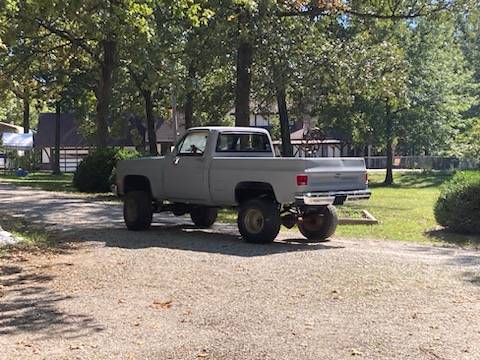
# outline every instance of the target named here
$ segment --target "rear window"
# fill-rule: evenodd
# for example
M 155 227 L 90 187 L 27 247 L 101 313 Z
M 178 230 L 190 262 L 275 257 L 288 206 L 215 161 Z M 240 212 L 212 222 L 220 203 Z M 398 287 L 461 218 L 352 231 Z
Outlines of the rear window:
M 254 133 L 223 133 L 219 135 L 217 144 L 216 148 L 216 152 L 227 152 L 270 153 L 272 152 L 268 136 L 266 134 Z

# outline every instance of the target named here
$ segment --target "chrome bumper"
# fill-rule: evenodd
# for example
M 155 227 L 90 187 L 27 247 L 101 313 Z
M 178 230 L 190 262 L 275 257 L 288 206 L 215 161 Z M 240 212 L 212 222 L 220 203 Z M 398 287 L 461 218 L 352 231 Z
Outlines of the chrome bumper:
M 344 191 L 326 192 L 306 193 L 295 197 L 297 205 L 309 205 L 316 206 L 336 204 L 342 204 L 346 201 L 351 201 L 367 199 L 371 198 L 371 190 L 356 190 L 354 191 Z

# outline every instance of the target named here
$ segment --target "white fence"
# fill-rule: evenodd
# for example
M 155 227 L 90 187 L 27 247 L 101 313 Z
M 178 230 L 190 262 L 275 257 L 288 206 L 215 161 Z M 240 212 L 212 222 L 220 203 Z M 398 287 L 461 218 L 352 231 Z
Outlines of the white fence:
M 472 160 L 471 161 L 465 160 L 460 160 L 456 158 L 429 156 L 394 156 L 393 161 L 393 167 L 399 169 L 414 169 L 437 170 L 469 169 L 476 169 L 480 168 L 480 162 Z M 374 156 L 372 157 L 365 157 L 365 162 L 368 169 L 382 169 L 386 168 L 387 160 L 386 156 Z

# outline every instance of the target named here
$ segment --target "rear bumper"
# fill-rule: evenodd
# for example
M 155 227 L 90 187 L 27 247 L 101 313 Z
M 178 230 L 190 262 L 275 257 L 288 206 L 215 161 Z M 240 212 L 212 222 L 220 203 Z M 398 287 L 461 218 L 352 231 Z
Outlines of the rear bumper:
M 367 190 L 341 191 L 329 192 L 325 192 L 307 193 L 299 195 L 295 197 L 297 206 L 298 205 L 317 206 L 321 205 L 342 204 L 346 201 L 351 201 L 369 199 L 371 196 L 371 191 L 366 189 Z

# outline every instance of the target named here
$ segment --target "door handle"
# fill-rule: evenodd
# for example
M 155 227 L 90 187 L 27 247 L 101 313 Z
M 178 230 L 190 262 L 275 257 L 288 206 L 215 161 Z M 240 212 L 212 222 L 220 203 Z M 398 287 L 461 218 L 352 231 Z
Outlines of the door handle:
M 179 157 L 175 157 L 174 161 L 173 162 L 174 165 L 178 165 L 178 164 L 180 160 L 180 158 Z

